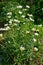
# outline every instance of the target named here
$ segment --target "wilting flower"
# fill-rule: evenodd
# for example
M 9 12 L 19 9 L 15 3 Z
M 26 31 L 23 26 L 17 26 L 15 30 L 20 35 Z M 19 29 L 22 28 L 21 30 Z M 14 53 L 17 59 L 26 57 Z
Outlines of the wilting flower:
M 20 11 L 17 13 L 22 14 L 22 12 Z
M 34 37 L 33 40 L 35 43 L 37 41 Z
M 23 7 L 20 5 L 16 7 L 19 8 L 21 9 Z
M 25 49 L 25 47 L 21 46 L 20 49 L 22 51 L 26 50 Z
M 38 48 L 36 47 L 34 47 L 34 51 L 38 51 Z
M 26 8 L 30 8 L 30 6 L 26 5 Z

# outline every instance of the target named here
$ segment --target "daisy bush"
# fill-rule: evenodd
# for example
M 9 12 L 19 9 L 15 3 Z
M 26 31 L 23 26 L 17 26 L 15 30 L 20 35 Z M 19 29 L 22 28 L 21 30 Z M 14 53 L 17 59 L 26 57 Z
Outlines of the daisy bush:
M 22 5 L 16 2 L 11 2 L 13 3 L 9 2 L 4 6 L 6 7 L 3 7 L 4 15 L 6 21 L 7 23 L 3 26 L 8 27 L 5 29 L 9 30 L 4 34 L 5 39 L 2 46 L 1 47 L 1 56 L 0 60 L 2 63 L 0 64 L 5 65 L 14 65 L 12 64 L 17 65 L 22 65 L 30 60 L 35 57 L 33 51 L 36 52 L 38 52 L 40 48 L 36 45 L 39 45 L 41 42 L 40 37 L 42 36 L 41 33 L 43 32 L 42 25 L 43 24 L 38 25 L 34 25 L 34 18 L 32 14 L 31 14 L 29 10 L 30 10 L 30 6 L 26 4 L 27 5 Z

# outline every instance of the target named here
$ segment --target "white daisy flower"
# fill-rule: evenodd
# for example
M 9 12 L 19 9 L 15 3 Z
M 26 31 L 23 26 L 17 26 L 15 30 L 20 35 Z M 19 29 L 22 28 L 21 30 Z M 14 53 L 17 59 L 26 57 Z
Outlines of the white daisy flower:
M 11 28 L 8 26 L 4 29 L 9 30 Z
M 12 15 L 12 12 L 8 12 L 7 15 Z
M 3 34 L 1 32 L 0 37 L 3 37 Z
M 30 21 L 33 21 L 34 23 L 34 18 L 33 20 L 30 16 L 29 20 L 30 18 Z
M 34 51 L 38 51 L 38 48 L 36 47 L 34 47 Z
M 13 19 L 10 19 L 9 24 L 12 24 Z
M 32 28 L 32 31 L 36 31 L 36 29 L 34 28 Z
M 35 43 L 37 41 L 34 37 L 33 40 Z
M 31 31 L 26 31 L 26 34 L 29 34 L 30 32 Z
M 4 24 L 5 27 L 9 25 L 8 24 Z
M 15 19 L 13 20 L 16 22 L 19 20 Z
M 26 8 L 30 8 L 30 6 L 26 5 Z
M 25 47 L 21 46 L 20 49 L 22 51 L 26 50 L 25 49 Z
M 16 7 L 19 8 L 21 9 L 23 7 L 20 5 Z
M 17 13 L 22 14 L 22 12 L 20 11 Z
M 25 15 L 20 16 L 23 18 L 25 18 Z
M 37 36 L 40 34 L 36 33 L 34 34 Z
M 39 25 L 38 26 L 38 27 L 42 27 L 42 24 L 41 24 Z
M 23 24 L 25 24 L 24 22 Z
M 0 28 L 0 31 L 4 30 L 2 29 L 4 28 Z
M 14 19 L 14 22 L 20 23 L 20 21 L 16 19 Z
M 10 15 L 6 17 L 8 17 L 10 20 L 11 16 Z
M 34 15 L 31 14 L 26 14 L 31 17 L 32 16 Z

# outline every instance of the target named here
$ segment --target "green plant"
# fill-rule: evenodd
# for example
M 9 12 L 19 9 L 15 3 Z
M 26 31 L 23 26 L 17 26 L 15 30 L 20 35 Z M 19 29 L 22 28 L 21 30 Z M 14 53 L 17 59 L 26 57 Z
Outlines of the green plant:
M 30 6 L 26 5 L 25 6 L 19 5 L 20 4 L 16 2 L 12 3 L 10 2 L 8 3 L 7 4 L 4 8 L 3 6 L 3 11 L 5 14 L 5 18 L 7 22 L 8 22 L 11 29 L 12 30 L 8 31 L 8 33 L 6 34 L 8 34 L 5 38 L 5 42 L 3 43 L 4 45 L 4 47 L 1 47 L 3 60 L 4 63 L 2 64 L 6 63 L 5 64 L 9 63 L 8 64 L 13 61 L 17 64 L 18 64 L 18 65 L 23 63 L 25 61 L 29 59 L 32 55 L 34 44 L 33 42 L 32 44 L 32 38 L 34 38 L 30 36 L 32 35 L 31 32 L 31 25 L 34 23 L 30 21 L 34 21 L 33 16 L 33 15 L 28 13 L 29 11 Z M 11 60 L 10 61 L 10 59 L 11 59 Z M 13 59 L 13 60 L 12 61 L 12 59 Z
M 37 56 L 39 60 L 42 64 L 42 59 L 43 59 L 41 55 L 40 57 L 40 52 L 42 52 L 43 48 L 40 47 L 43 47 L 43 43 L 42 45 L 43 41 L 42 39 L 43 37 L 43 25 L 42 24 L 40 25 L 34 25 L 34 19 L 32 18 L 34 18 L 32 14 L 30 14 L 30 9 L 29 11 L 30 7 L 31 6 L 26 5 L 28 4 L 21 6 L 23 5 L 21 5 L 17 2 L 8 2 L 5 6 L 4 8 L 3 6 L 3 11 L 5 15 L 5 19 L 8 24 L 7 26 L 7 30 L 8 30 L 4 35 L 5 40 L 3 41 L 1 45 L 1 50 L 0 48 L 1 52 L 1 56 L 0 54 L 1 60 L 1 65 L 22 65 L 27 63 L 25 62 L 30 62 L 27 64 L 31 65 L 33 63 L 35 65 L 39 63 L 35 62 L 37 63 L 34 62 L 38 60 L 34 60 L 37 59 Z

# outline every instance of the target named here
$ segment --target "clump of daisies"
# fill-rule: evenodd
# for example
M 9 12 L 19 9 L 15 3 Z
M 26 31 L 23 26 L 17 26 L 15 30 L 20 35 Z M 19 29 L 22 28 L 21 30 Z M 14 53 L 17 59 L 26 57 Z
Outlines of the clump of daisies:
M 22 19 L 24 19 L 34 22 L 33 15 L 28 12 L 30 8 L 30 6 L 26 4 L 25 7 L 22 5 L 20 5 L 20 4 L 16 2 L 17 3 L 13 2 L 15 3 L 12 2 L 11 4 L 11 1 L 9 5 L 9 3 L 7 4 L 6 5 L 3 9 L 3 11 L 6 11 L 5 16 L 5 18 L 9 25 L 10 24 L 11 26 L 12 22 L 13 24 L 15 19 L 17 24 L 18 23 L 22 21 Z
M 28 11 L 30 8 L 30 6 L 26 4 L 25 7 L 17 3 L 16 4 L 14 3 L 15 4 L 11 3 L 7 3 L 7 4 L 4 9 L 7 9 L 5 10 L 6 12 L 6 22 L 7 20 L 8 24 L 3 25 L 8 28 L 5 29 L 9 30 L 8 29 L 10 30 L 6 33 L 5 34 L 5 43 L 4 41 L 5 48 L 4 48 L 6 52 L 7 53 L 2 52 L 6 55 L 6 58 L 3 59 L 6 59 L 5 63 L 7 60 L 7 64 L 11 59 L 11 63 L 13 58 L 13 62 L 19 65 L 20 64 L 21 64 L 29 59 L 33 56 L 33 50 L 36 51 L 38 51 L 38 48 L 34 47 L 35 42 L 36 43 L 38 43 L 39 40 L 37 39 L 39 35 L 39 29 L 35 28 L 34 24 L 32 23 L 34 22 L 33 15 L 28 12 Z M 42 27 L 42 25 L 38 25 L 38 27 Z M 8 5 L 9 5 L 9 6 L 8 7 Z M 37 26 L 36 25 L 36 27 L 37 27 Z M 37 37 L 37 38 L 36 39 L 36 37 Z M 10 59 L 10 57 L 11 57 L 11 58 Z

